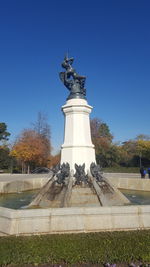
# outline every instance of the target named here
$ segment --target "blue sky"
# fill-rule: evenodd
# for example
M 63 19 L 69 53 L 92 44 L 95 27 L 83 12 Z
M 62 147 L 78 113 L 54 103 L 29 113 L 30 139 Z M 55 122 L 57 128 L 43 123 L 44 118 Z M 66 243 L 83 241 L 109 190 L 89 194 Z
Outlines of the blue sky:
M 65 52 L 69 49 L 69 55 L 75 57 L 74 68 L 82 75 L 87 76 L 86 85 L 88 103 L 94 107 L 91 117 L 98 117 L 108 124 L 114 136 L 116 141 L 125 141 L 141 133 L 150 134 L 150 16 L 150 0 L 144 0 L 118 0 L 78 0 L 74 1 L 64 0 L 0 0 L 0 121 L 7 123 L 12 142 L 22 129 L 30 127 L 32 122 L 36 122 L 38 111 L 47 114 L 52 133 L 52 143 L 55 152 L 63 142 L 64 120 L 60 107 L 65 104 L 68 92 L 59 79 L 58 73 L 62 70 L 61 65 Z

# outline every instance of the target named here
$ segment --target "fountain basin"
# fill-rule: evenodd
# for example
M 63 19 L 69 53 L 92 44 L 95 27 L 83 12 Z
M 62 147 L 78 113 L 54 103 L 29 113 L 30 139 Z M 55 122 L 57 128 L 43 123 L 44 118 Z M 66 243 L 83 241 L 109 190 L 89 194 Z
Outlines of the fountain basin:
M 87 232 L 106 231 L 148 229 L 150 228 L 150 205 L 145 206 L 125 206 L 101 207 L 83 208 L 79 207 L 67 208 L 55 208 L 41 209 L 19 210 L 14 210 L 0 207 L 0 235 L 30 235 L 35 234 L 74 233 Z
M 30 235 L 34 234 L 75 233 L 85 232 L 129 230 L 146 229 L 150 229 L 150 205 L 132 205 L 130 206 L 95 207 L 82 207 L 60 208 L 35 209 L 23 210 L 17 210 L 0 207 L 0 235 Z M 49 179 L 46 175 L 41 178 L 40 176 L 30 176 L 25 177 L 17 176 L 17 180 L 13 175 L 13 181 L 10 177 L 6 179 L 0 179 L 0 186 L 1 192 L 12 191 L 12 187 L 17 193 L 22 187 L 24 192 L 24 184 L 28 183 L 28 189 L 41 188 Z M 111 182 L 115 184 L 118 188 L 142 190 L 150 191 L 150 180 L 148 179 L 125 178 L 113 178 L 107 176 L 107 179 L 111 179 Z
M 36 196 L 38 194 L 39 190 L 35 189 L 37 190 L 32 190 L 23 192 L 7 194 L 0 194 L 0 207 L 3 207 L 13 209 L 25 209 L 31 202 Z M 95 195 L 91 194 L 91 192 L 90 188 L 74 188 L 73 193 L 72 191 L 72 196 L 70 204 L 71 204 L 70 207 L 99 207 L 100 203 L 98 202 L 96 194 Z M 125 205 L 150 205 L 150 190 L 149 192 L 143 191 L 121 189 L 120 191 L 129 199 L 130 203 Z M 59 208 L 59 202 L 54 203 L 52 200 L 50 208 Z M 47 208 L 45 204 L 43 208 Z

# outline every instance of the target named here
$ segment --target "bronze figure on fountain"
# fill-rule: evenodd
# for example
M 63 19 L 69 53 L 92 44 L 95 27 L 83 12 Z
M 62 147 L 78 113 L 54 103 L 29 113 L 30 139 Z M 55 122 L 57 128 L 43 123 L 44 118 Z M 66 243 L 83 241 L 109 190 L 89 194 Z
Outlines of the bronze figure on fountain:
M 67 71 L 63 72 L 61 72 L 60 71 L 59 76 L 64 85 L 69 89 L 70 93 L 70 94 L 67 99 L 67 100 L 75 98 L 86 99 L 86 89 L 84 88 L 86 77 L 84 76 L 80 76 L 72 66 L 74 60 L 73 56 L 72 58 L 68 58 L 68 56 L 65 56 L 64 60 L 62 63 L 62 67 Z

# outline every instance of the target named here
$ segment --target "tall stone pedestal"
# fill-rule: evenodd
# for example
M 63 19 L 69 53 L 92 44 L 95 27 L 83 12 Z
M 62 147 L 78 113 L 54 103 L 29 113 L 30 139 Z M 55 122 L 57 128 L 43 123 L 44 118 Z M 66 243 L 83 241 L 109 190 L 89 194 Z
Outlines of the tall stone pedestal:
M 67 161 L 70 165 L 70 169 L 74 169 L 74 167 L 75 163 L 79 165 L 81 165 L 85 163 L 85 171 L 89 170 L 90 168 L 90 164 L 95 161 L 95 150 L 91 140 L 91 135 L 89 115 L 91 113 L 92 107 L 88 105 L 87 101 L 83 99 L 69 99 L 63 107 L 62 105 L 62 110 L 65 116 L 65 122 L 64 139 L 64 143 L 61 148 L 61 164 L 63 163 L 67 163 Z

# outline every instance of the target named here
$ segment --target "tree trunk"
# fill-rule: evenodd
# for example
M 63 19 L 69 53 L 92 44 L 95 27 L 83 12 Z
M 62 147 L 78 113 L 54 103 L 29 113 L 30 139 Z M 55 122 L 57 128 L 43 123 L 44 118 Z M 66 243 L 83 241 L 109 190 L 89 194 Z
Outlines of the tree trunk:
M 30 165 L 28 163 L 27 170 L 28 175 L 30 172 Z
M 22 175 L 24 172 L 24 162 L 22 162 Z

